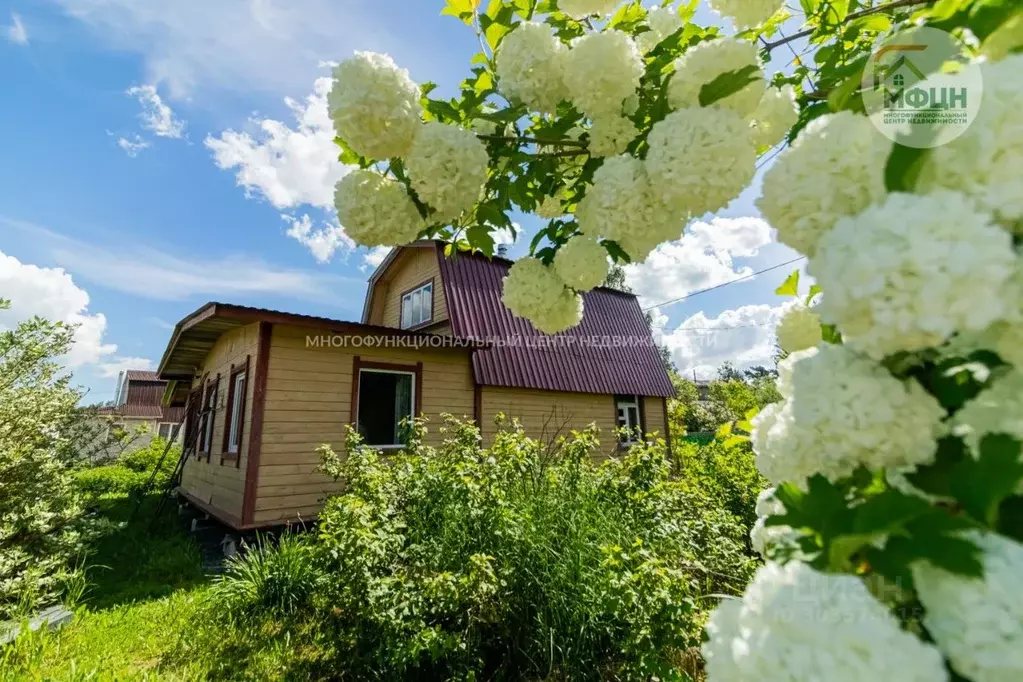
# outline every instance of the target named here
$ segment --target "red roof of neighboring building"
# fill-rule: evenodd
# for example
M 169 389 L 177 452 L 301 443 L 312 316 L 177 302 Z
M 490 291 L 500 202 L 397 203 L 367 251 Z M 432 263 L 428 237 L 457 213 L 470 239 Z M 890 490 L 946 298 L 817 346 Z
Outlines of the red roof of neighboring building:
M 131 370 L 127 370 L 125 373 L 125 379 L 129 381 L 145 381 L 152 382 L 161 381 L 158 375 L 155 371 Z
M 438 245 L 438 257 L 453 333 L 459 337 L 482 339 L 494 343 L 492 347 L 475 351 L 473 358 L 474 375 L 479 384 L 589 393 L 673 396 L 674 391 L 635 295 L 600 287 L 584 294 L 584 317 L 577 327 L 552 337 L 539 332 L 526 320 L 515 316 L 501 302 L 502 280 L 513 262 L 509 260 L 462 253 L 446 259 Z
M 141 418 L 157 420 L 164 422 L 180 422 L 184 414 L 184 407 L 162 407 L 158 405 L 143 405 L 130 403 L 114 407 L 103 407 L 98 410 L 99 415 L 110 415 L 131 418 Z

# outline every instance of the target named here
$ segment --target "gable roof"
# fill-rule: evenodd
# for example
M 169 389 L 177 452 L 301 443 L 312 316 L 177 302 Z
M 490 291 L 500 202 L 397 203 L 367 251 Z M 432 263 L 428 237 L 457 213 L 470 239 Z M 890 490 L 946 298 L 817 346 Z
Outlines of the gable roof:
M 674 395 L 674 390 L 635 295 L 601 287 L 583 294 L 584 314 L 580 325 L 552 337 L 539 332 L 529 321 L 515 316 L 501 302 L 502 281 L 513 262 L 503 258 L 461 253 L 447 259 L 438 243 L 438 259 L 453 332 L 456 337 L 489 341 L 490 347 L 476 350 L 473 355 L 474 376 L 478 384 L 600 394 L 632 394 L 669 397 Z

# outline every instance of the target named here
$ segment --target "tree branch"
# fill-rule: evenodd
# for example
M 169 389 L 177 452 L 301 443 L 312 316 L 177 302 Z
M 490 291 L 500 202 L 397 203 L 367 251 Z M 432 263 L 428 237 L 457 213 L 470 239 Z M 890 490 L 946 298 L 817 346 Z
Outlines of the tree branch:
M 586 147 L 586 143 L 577 140 L 565 139 L 545 139 L 529 137 L 522 137 L 480 134 L 476 136 L 480 139 L 491 141 L 516 142 L 521 144 L 526 143 L 530 143 L 542 145 L 579 147 L 583 148 Z
M 891 2 L 871 8 L 848 14 L 842 24 L 858 18 L 889 10 L 924 4 L 928 4 L 936 0 L 896 0 Z M 816 29 L 807 29 L 776 41 L 764 43 L 764 46 L 769 52 L 775 48 L 801 38 L 812 35 Z

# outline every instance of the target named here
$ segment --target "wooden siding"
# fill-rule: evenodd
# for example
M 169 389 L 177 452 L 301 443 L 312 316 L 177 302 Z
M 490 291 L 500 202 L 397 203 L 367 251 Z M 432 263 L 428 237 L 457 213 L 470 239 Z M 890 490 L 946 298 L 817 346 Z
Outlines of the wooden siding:
M 374 285 L 374 299 L 371 303 L 369 323 L 396 328 L 400 327 L 401 296 L 409 290 L 433 279 L 433 313 L 432 324 L 449 319 L 447 305 L 439 268 L 437 251 L 432 244 L 427 247 L 405 247 L 402 253 L 391 264 L 386 272 Z
M 247 379 L 243 435 L 239 450 L 240 464 L 231 459 L 221 463 L 227 416 L 226 406 L 231 365 L 245 365 L 246 357 L 250 356 L 250 373 L 254 364 L 257 351 L 258 324 L 251 324 L 225 333 L 216 342 L 196 376 L 193 386 L 198 387 L 205 374 L 212 381 L 219 374 L 220 378 L 209 460 L 204 453 L 199 459 L 193 456 L 187 460 L 182 476 L 181 489 L 194 498 L 234 519 L 241 519 L 242 512 L 249 437 L 251 423 L 253 382 L 251 376 Z
M 422 362 L 422 413 L 429 421 L 426 443 L 437 444 L 443 439 L 438 430 L 441 412 L 471 419 L 473 412 L 473 388 L 468 353 L 464 351 L 405 348 L 373 348 L 337 345 L 315 347 L 307 345 L 307 336 L 315 337 L 320 333 L 315 330 L 274 325 L 271 338 L 260 466 L 253 523 L 265 524 L 315 516 L 325 496 L 339 487 L 327 477 L 316 471 L 319 461 L 316 449 L 320 444 L 329 443 L 338 451 L 343 450 L 344 427 L 350 420 L 354 357 L 359 356 L 361 361 L 411 365 Z
M 643 397 L 644 419 L 645 432 L 648 434 L 657 434 L 657 437 L 667 440 L 667 434 L 665 426 L 664 398 L 649 396 Z

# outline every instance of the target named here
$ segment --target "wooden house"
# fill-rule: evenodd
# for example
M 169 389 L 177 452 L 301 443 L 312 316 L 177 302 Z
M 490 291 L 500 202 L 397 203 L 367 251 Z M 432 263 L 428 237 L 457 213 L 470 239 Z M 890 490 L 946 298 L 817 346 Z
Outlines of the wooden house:
M 399 421 L 415 413 L 429 419 L 428 442 L 441 442 L 437 427 L 444 413 L 476 420 L 485 442 L 493 441 L 498 413 L 518 419 L 531 437 L 548 438 L 596 423 L 608 450 L 629 446 L 615 435 L 618 427 L 667 435 L 667 399 L 674 392 L 635 296 L 602 287 L 584 294 L 585 314 L 579 327 L 550 338 L 510 313 L 500 301 L 501 282 L 512 261 L 467 254 L 445 257 L 442 243 L 425 241 L 394 249 L 370 278 L 361 323 L 211 302 L 177 323 L 159 367 L 159 377 L 171 383 L 164 400 L 187 399 L 185 460 L 178 492 L 192 503 L 236 529 L 250 529 L 315 517 L 325 497 L 338 487 L 318 470 L 317 446 L 327 442 L 342 450 L 345 425 L 356 425 L 368 444 L 387 450 L 401 447 Z

